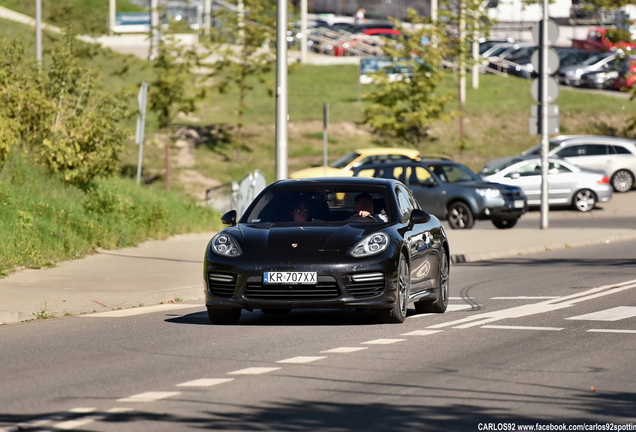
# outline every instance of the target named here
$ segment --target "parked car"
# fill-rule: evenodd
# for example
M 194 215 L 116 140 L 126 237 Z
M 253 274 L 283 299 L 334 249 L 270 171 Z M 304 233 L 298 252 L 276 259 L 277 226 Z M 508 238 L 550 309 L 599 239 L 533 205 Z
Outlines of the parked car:
M 609 90 L 614 89 L 614 82 L 618 75 L 618 69 L 615 61 L 610 68 L 591 72 L 583 73 L 581 76 L 579 86 L 583 88 L 589 88 Z
M 344 156 L 328 166 L 326 170 L 324 166 L 308 168 L 297 171 L 290 174 L 290 178 L 293 179 L 316 177 L 352 176 L 352 169 L 357 166 L 385 161 L 419 159 L 420 155 L 418 151 L 414 149 L 402 148 L 379 148 L 371 148 L 359 149 Z
M 603 53 L 598 53 L 579 64 L 563 66 L 560 67 L 557 73 L 557 77 L 560 84 L 574 86 L 579 86 L 582 74 L 590 72 L 605 70 L 609 70 L 613 62 L 617 57 L 617 52 L 605 52 Z
M 479 39 L 479 55 L 482 55 L 496 45 L 500 45 L 506 43 L 511 44 L 516 41 L 512 38 L 493 38 L 485 39 Z
M 423 209 L 443 220 L 447 220 L 452 229 L 469 229 L 473 227 L 475 220 L 491 220 L 496 227 L 502 229 L 512 228 L 527 209 L 527 199 L 520 188 L 482 181 L 478 175 L 465 166 L 450 160 L 440 159 L 425 159 L 420 161 L 401 161 L 361 166 L 354 169 L 354 176 L 375 177 L 397 179 L 407 185 Z
M 603 171 L 591 170 L 579 167 L 557 158 L 549 158 L 548 185 L 548 202 L 550 206 L 570 206 L 578 211 L 585 212 L 592 210 L 598 202 L 608 202 L 612 197 L 613 191 L 608 177 Z M 507 185 L 520 187 L 527 196 L 529 206 L 533 207 L 540 206 L 541 202 L 542 166 L 541 158 L 536 155 L 518 156 L 482 171 L 480 173 L 482 179 Z
M 636 56 L 629 56 L 622 59 L 617 67 L 617 75 L 613 82 L 613 89 L 619 91 L 630 88 L 633 86 L 636 80 Z
M 204 263 L 205 302 L 209 318 L 215 324 L 232 324 L 238 322 L 242 310 L 260 309 L 265 313 L 289 313 L 292 309 L 311 308 L 367 308 L 377 312 L 384 323 L 401 323 L 405 319 L 409 302 L 413 302 L 417 313 L 444 313 L 448 305 L 450 264 L 449 243 L 442 225 L 438 219 L 422 210 L 406 185 L 394 180 L 362 178 L 315 178 L 304 180 L 283 180 L 272 183 L 259 194 L 239 219 L 234 209 L 222 216 L 222 222 L 229 226 L 214 236 L 206 247 Z M 357 215 L 357 204 L 368 199 L 382 211 L 387 221 Z M 303 221 L 295 222 L 292 216 L 303 202 L 312 214 Z
M 584 61 L 593 56 L 598 55 L 598 51 L 585 50 L 568 47 L 554 47 L 554 48 L 558 55 L 560 63 L 560 67 L 563 67 L 571 65 L 580 64 Z M 508 59 L 515 65 L 510 65 L 507 72 L 511 75 L 527 79 L 535 78 L 538 74 L 531 62 L 534 51 L 529 56 L 512 59 Z
M 636 165 L 636 140 L 605 136 L 585 135 L 563 135 L 552 138 L 549 142 L 549 156 L 562 158 L 570 163 L 581 167 L 605 172 L 608 176 L 615 192 L 627 192 L 632 188 L 635 181 Z M 501 166 L 502 163 L 518 156 L 510 156 L 485 163 L 480 173 L 491 172 L 494 167 Z M 541 143 L 521 153 L 521 155 L 541 155 Z
M 507 71 L 509 64 L 510 66 L 509 60 L 515 58 L 530 56 L 532 52 L 536 49 L 536 44 L 532 43 L 515 43 L 495 55 L 491 55 L 488 59 L 488 67 L 502 72 Z

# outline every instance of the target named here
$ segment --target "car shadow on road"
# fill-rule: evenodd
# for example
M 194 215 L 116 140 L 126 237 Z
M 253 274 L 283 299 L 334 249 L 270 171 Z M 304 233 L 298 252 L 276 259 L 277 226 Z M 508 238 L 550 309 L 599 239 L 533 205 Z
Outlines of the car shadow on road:
M 262 326 L 318 326 L 379 325 L 384 325 L 377 315 L 369 310 L 323 309 L 296 309 L 286 314 L 266 314 L 257 309 L 251 312 L 243 310 L 237 326 L 253 325 Z M 210 322 L 206 312 L 197 312 L 184 315 L 166 314 L 165 322 L 178 324 L 201 325 L 215 325 Z M 408 309 L 407 317 L 417 314 L 415 309 Z

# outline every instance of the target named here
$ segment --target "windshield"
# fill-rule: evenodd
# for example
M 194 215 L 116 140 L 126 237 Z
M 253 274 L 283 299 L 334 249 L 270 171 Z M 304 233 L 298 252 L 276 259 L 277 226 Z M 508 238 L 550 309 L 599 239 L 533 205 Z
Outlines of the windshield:
M 608 57 L 613 55 L 613 53 L 603 53 L 591 57 L 585 61 L 581 62 L 581 65 L 585 65 L 585 66 L 589 65 L 593 65 Z
M 331 164 L 330 163 L 330 167 L 337 168 L 344 168 L 353 162 L 354 160 L 360 156 L 360 154 L 355 152 L 353 152 L 349 154 L 345 156 L 344 156 Z
M 430 165 L 429 169 L 437 175 L 443 183 L 451 183 L 469 181 L 482 180 L 479 176 L 465 166 L 458 164 L 438 164 L 434 165 Z
M 513 157 L 506 160 L 503 160 L 499 162 L 483 168 L 479 173 L 483 176 L 488 176 L 493 175 L 523 160 L 518 157 Z
M 244 223 L 256 224 L 261 223 L 289 226 L 289 225 L 336 224 L 341 225 L 353 222 L 361 222 L 370 223 L 384 222 L 391 219 L 391 209 L 385 187 L 354 184 L 309 184 L 304 183 L 283 185 L 267 188 L 252 204 L 241 220 Z M 360 203 L 363 195 L 371 207 L 367 211 L 374 216 L 375 220 L 368 218 L 352 218 L 356 210 L 356 202 Z

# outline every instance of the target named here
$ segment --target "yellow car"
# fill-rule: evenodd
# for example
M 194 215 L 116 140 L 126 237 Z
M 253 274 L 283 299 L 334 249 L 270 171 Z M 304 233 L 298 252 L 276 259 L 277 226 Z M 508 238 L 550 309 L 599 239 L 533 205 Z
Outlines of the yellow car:
M 406 160 L 411 159 L 418 160 L 422 157 L 416 149 L 400 148 L 379 148 L 373 148 L 359 149 L 339 159 L 325 168 L 324 166 L 308 168 L 291 173 L 289 178 L 294 179 L 317 177 L 329 177 L 352 176 L 354 167 L 373 163 L 377 163 L 389 161 Z

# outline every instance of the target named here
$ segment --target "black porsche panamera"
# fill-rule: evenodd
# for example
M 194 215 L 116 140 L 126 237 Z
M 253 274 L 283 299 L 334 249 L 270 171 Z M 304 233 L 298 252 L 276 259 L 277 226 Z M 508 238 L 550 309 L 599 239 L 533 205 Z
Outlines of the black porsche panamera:
M 374 178 L 332 178 L 281 180 L 267 186 L 255 199 L 239 219 L 234 209 L 222 216 L 223 223 L 229 226 L 214 236 L 207 246 L 204 262 L 205 300 L 210 320 L 218 324 L 233 324 L 239 321 L 242 309 L 251 310 L 260 309 L 265 313 L 287 313 L 293 309 L 312 308 L 352 308 L 374 310 L 384 323 L 401 323 L 405 319 L 409 303 L 413 301 L 417 313 L 444 313 L 447 307 L 449 295 L 450 250 L 445 231 L 439 220 L 423 211 L 407 187 L 400 181 Z M 368 213 L 359 211 L 360 203 L 370 198 L 372 207 Z

